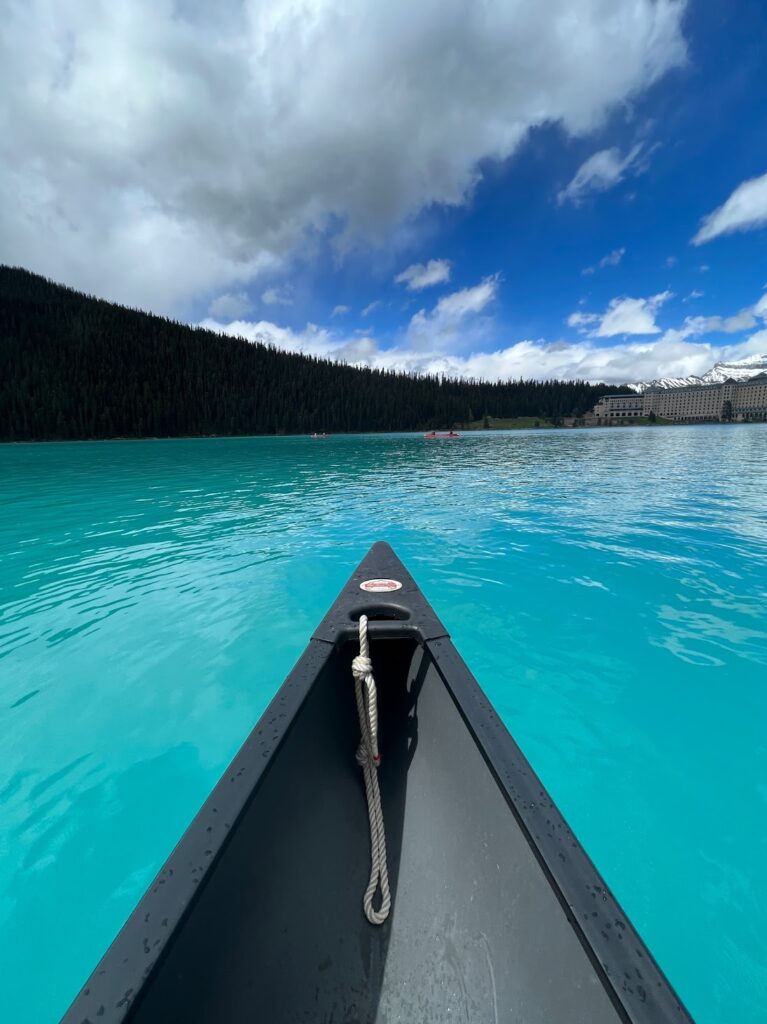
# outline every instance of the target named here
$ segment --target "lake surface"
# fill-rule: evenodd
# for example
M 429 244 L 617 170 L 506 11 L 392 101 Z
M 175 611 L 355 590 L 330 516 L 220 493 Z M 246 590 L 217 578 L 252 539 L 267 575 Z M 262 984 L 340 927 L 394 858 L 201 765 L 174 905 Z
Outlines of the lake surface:
M 327 438 L 250 438 L 0 446 L 0 949 L 3 1019 L 21 1024 L 54 1023 L 67 1006 L 282 681 L 338 590 L 374 539 L 387 539 L 419 581 L 463 655 L 699 1024 L 762 1024 L 767 997 L 767 425 L 477 433 L 449 443 L 408 435 Z

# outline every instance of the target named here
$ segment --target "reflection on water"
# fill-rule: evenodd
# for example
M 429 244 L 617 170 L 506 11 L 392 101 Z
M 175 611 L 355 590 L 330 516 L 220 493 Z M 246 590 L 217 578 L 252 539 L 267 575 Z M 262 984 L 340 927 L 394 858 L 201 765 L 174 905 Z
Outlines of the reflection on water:
M 767 601 L 767 426 L 476 434 L 445 444 L 404 436 L 208 440 L 0 446 L 0 948 L 8 1020 L 37 1024 L 56 1020 L 273 694 L 348 574 L 374 539 L 389 539 L 422 585 L 476 674 L 699 1022 L 756 1023 L 767 1000 L 767 743 Z

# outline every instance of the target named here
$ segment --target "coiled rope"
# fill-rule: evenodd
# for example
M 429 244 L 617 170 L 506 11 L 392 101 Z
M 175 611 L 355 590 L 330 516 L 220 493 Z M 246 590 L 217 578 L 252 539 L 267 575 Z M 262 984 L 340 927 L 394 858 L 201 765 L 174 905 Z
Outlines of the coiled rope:
M 381 760 L 378 748 L 378 724 L 376 687 L 370 658 L 367 634 L 368 622 L 367 616 L 361 615 L 359 621 L 360 654 L 352 661 L 352 672 L 355 682 L 355 693 L 361 733 L 360 743 L 355 756 L 363 771 L 369 818 L 371 842 L 371 870 L 369 882 L 363 898 L 363 910 L 370 924 L 380 925 L 387 919 L 391 905 L 388 877 L 385 834 L 377 770 Z M 381 902 L 379 910 L 373 908 L 373 898 L 380 885 Z

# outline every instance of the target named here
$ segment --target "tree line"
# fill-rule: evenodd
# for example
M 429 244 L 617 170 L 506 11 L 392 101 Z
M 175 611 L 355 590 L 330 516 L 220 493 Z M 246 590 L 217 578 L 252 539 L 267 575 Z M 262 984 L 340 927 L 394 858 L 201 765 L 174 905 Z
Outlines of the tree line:
M 354 367 L 307 355 L 287 353 L 268 345 L 228 337 L 90 297 L 21 269 L 2 266 L 0 270 L 0 441 L 132 438 L 143 437 L 414 430 L 456 427 L 482 419 L 528 416 L 551 419 L 581 415 L 594 405 L 599 396 L 619 389 L 582 382 L 521 380 L 493 383 Z

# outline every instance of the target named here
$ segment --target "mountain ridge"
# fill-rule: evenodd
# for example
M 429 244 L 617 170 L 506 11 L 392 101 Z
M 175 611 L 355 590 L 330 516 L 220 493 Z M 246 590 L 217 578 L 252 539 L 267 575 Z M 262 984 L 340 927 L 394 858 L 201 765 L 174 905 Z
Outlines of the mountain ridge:
M 761 373 L 767 373 L 767 354 L 759 354 L 733 361 L 719 361 L 701 376 L 693 375 L 682 377 L 669 377 L 659 378 L 652 381 L 642 381 L 631 383 L 627 385 L 631 390 L 642 393 L 650 388 L 660 388 L 669 389 L 695 385 L 701 385 L 721 383 L 729 379 L 740 381 L 747 380 Z

